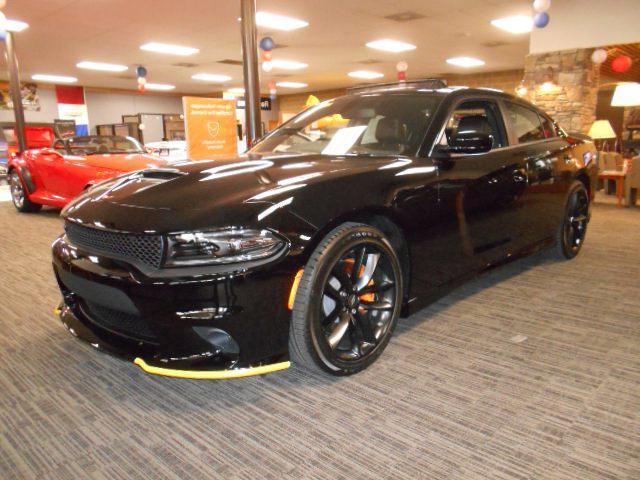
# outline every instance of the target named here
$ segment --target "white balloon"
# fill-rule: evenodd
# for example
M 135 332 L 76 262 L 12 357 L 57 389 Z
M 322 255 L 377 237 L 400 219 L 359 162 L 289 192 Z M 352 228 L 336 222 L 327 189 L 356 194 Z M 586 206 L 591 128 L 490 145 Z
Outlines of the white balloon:
M 545 12 L 550 8 L 551 4 L 551 0 L 534 0 L 533 5 L 534 10 L 537 12 Z
M 269 72 L 273 69 L 273 65 L 271 61 L 266 61 L 262 63 L 262 68 L 265 72 Z
M 146 78 L 144 77 L 138 77 L 137 80 L 138 85 L 145 85 L 146 83 Z
M 397 63 L 396 68 L 398 72 L 406 72 L 408 69 L 408 65 L 406 61 L 401 61 Z
M 138 127 L 140 131 L 141 130 L 144 130 L 145 128 L 145 124 L 141 123 L 140 123 Z
M 592 53 L 591 58 L 592 61 L 597 64 L 601 64 L 605 62 L 607 58 L 607 51 L 604 49 L 597 49 Z

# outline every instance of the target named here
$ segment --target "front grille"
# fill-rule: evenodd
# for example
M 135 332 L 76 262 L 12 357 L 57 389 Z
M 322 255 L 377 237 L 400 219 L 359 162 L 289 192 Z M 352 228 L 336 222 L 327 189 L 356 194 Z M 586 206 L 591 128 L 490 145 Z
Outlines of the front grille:
M 97 229 L 83 226 L 70 222 L 66 222 L 65 231 L 71 243 L 90 252 L 100 253 L 134 263 L 141 263 L 158 269 L 161 265 L 163 252 L 163 243 L 161 235 L 131 234 Z
M 153 341 L 158 339 L 147 323 L 142 317 L 113 309 L 91 302 L 83 302 L 85 315 L 93 322 L 105 329 L 115 333 L 124 335 L 135 339 Z

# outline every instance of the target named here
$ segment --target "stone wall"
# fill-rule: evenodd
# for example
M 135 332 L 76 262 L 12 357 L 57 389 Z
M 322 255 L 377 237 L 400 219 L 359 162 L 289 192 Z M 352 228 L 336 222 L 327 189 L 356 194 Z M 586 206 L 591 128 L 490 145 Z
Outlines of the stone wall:
M 544 110 L 550 115 L 567 131 L 587 133 L 595 118 L 599 78 L 599 67 L 590 60 L 593 49 L 575 49 L 532 55 L 528 55 L 525 59 L 524 83 L 528 90 L 525 97 Z

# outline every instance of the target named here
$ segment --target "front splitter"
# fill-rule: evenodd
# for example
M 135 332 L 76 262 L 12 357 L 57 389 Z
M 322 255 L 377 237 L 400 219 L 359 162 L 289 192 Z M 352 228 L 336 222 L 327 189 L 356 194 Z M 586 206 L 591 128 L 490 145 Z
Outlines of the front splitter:
M 132 362 L 147 373 L 160 376 L 188 379 L 217 380 L 240 378 L 258 375 L 262 375 L 286 369 L 290 367 L 291 361 L 286 361 L 252 367 L 221 370 L 200 370 L 176 369 L 156 366 L 148 363 L 142 357 L 136 357 Z M 73 335 L 97 348 L 117 355 L 126 359 L 126 356 L 119 354 L 110 349 L 104 349 L 97 343 L 88 338 L 83 338 L 85 335 L 79 335 L 73 327 L 82 325 L 78 318 L 63 303 L 60 306 L 54 309 L 54 314 L 60 319 L 63 324 Z

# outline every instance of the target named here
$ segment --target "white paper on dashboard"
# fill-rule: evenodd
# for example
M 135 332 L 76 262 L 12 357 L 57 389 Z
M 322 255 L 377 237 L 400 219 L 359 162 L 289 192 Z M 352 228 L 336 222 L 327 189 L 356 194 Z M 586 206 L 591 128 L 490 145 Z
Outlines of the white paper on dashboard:
M 362 126 L 346 127 L 337 131 L 331 139 L 328 145 L 322 150 L 322 154 L 329 155 L 342 155 L 349 151 L 349 150 L 357 141 L 367 127 L 367 125 Z

